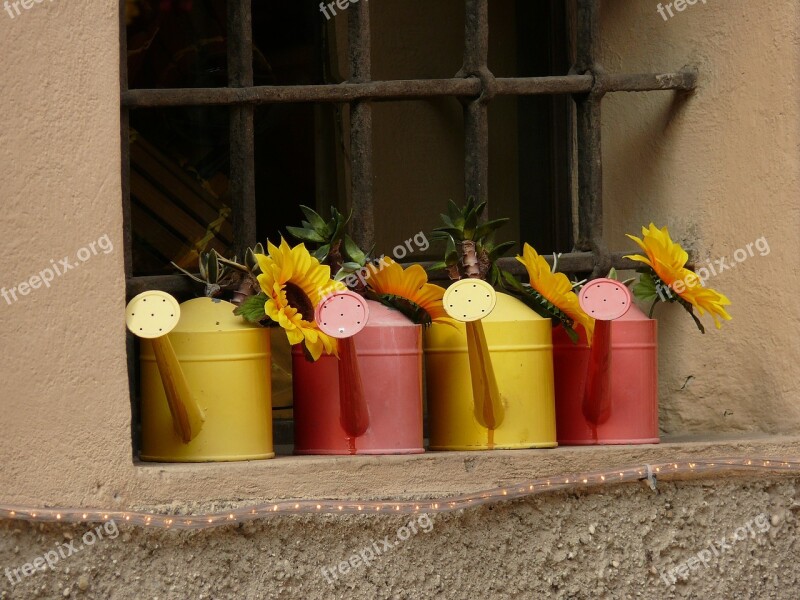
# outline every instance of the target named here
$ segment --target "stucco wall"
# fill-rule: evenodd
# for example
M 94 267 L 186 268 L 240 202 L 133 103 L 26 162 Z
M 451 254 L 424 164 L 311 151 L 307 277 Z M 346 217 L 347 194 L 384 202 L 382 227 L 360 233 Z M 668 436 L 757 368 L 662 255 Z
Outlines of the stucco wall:
M 797 368 L 800 347 L 794 335 L 800 324 L 800 310 L 796 304 L 800 283 L 795 269 L 800 251 L 800 148 L 800 96 L 798 88 L 800 5 L 790 2 L 710 1 L 689 6 L 666 22 L 656 12 L 656 1 L 604 2 L 602 64 L 608 72 L 655 72 L 693 66 L 699 70 L 698 90 L 689 98 L 677 99 L 660 93 L 610 95 L 604 105 L 606 238 L 612 250 L 634 249 L 623 233 L 639 234 L 639 228 L 651 221 L 669 226 L 674 238 L 687 244 L 700 267 L 727 257 L 728 268 L 706 282 L 730 297 L 733 320 L 702 337 L 679 306 L 659 307 L 661 428 L 664 432 L 767 431 L 796 431 L 800 420 Z M 765 257 L 757 249 L 740 264 L 731 259 L 735 253 L 764 236 L 770 251 Z
M 619 95 L 607 99 L 604 126 L 608 242 L 613 249 L 631 248 L 622 235 L 651 220 L 666 224 L 701 257 L 720 258 L 765 235 L 771 248 L 770 256 L 751 258 L 708 282 L 731 296 L 733 321 L 702 338 L 677 307 L 661 307 L 662 428 L 668 433 L 736 431 L 794 432 L 800 420 L 798 404 L 797 273 L 800 177 L 798 155 L 798 4 L 789 0 L 707 0 L 663 22 L 651 1 L 605 2 L 603 63 L 608 71 L 671 70 L 690 63 L 700 70 L 700 89 L 692 97 L 674 102 L 667 94 Z M 74 262 L 79 251 L 107 234 L 115 250 L 91 255 L 85 263 L 9 304 L 0 297 L 0 501 L 31 505 L 140 506 L 179 487 L 169 473 L 132 465 L 123 312 L 124 296 L 119 136 L 118 8 L 114 2 L 53 0 L 34 5 L 14 19 L 0 11 L 0 52 L 3 68 L 0 119 L 0 286 L 9 289 L 67 257 Z M 592 585 L 616 589 L 614 597 L 665 597 L 640 555 L 653 547 L 638 543 L 655 501 L 628 489 L 617 494 L 554 497 L 445 520 L 432 537 L 418 537 L 390 560 L 336 589 L 337 597 L 371 597 L 386 584 L 396 598 L 417 596 L 413 589 L 446 596 L 480 595 L 479 580 L 497 594 L 560 593 L 562 597 L 587 597 Z M 210 597 L 235 597 L 250 589 L 277 595 L 282 586 L 296 597 L 328 597 L 327 589 L 313 578 L 319 566 L 394 528 L 387 523 L 343 521 L 328 529 L 313 521 L 275 522 L 223 533 L 181 537 L 137 532 L 69 564 L 62 580 L 43 576 L 12 597 L 33 597 L 36 585 L 46 586 L 39 596 L 51 598 L 58 582 L 75 587 L 75 574 L 87 567 L 95 597 L 135 597 L 146 580 L 157 597 L 181 597 L 184 587 Z M 668 532 L 658 546 L 671 559 L 700 549 L 708 536 L 727 533 L 758 513 L 765 504 L 784 509 L 792 505 L 795 483 L 761 481 L 745 484 L 675 484 L 673 515 L 708 503 L 709 518 L 669 526 L 683 531 L 675 541 Z M 703 575 L 675 593 L 683 597 L 730 597 L 738 580 L 754 587 L 753 597 L 792 598 L 796 550 L 788 533 L 752 555 L 749 547 L 714 578 Z M 5 523 L 0 538 L 0 566 L 14 566 L 47 549 L 63 532 Z M 230 500 L 228 482 L 240 475 L 236 500 L 269 496 L 268 475 L 237 464 L 207 490 L 208 497 L 176 500 Z M 584 550 L 581 572 L 572 580 L 567 554 L 593 519 L 601 532 Z M 170 577 L 174 562 L 198 558 L 195 564 Z M 562 533 L 578 539 L 575 543 L 551 535 L 566 518 Z M 374 494 L 402 493 L 403 480 Z M 236 568 L 219 570 L 218 555 Z M 603 578 L 593 579 L 603 560 Z

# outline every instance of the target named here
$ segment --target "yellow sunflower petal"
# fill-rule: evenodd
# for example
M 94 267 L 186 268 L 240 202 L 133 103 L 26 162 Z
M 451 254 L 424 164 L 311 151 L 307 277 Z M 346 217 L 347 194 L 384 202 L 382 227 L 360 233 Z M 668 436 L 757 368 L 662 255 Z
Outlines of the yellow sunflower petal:
M 666 226 L 659 229 L 651 222 L 648 227 L 642 227 L 643 239 L 628 235 L 629 238 L 637 242 L 647 256 L 635 255 L 626 257 L 650 266 L 658 277 L 685 301 L 695 308 L 702 317 L 707 311 L 714 321 L 717 328 L 721 327 L 721 319 L 728 320 L 732 319 L 723 307 L 731 304 L 725 296 L 710 288 L 705 288 L 696 273 L 684 267 L 688 260 L 688 253 L 678 244 L 673 241 Z
M 517 257 L 518 261 L 525 265 L 529 275 L 531 287 L 537 291 L 545 298 L 564 313 L 576 323 L 582 325 L 586 332 L 587 340 L 591 343 L 594 327 L 594 319 L 587 315 L 580 306 L 578 297 L 572 290 L 572 284 L 564 273 L 553 273 L 547 261 L 534 250 L 527 242 L 523 248 L 523 257 Z
M 262 272 L 258 277 L 259 284 L 268 297 L 265 307 L 265 313 L 285 330 L 287 338 L 292 345 L 304 342 L 315 361 L 323 351 L 329 353 L 337 351 L 335 342 L 320 332 L 313 321 L 304 320 L 302 311 L 317 305 L 324 290 L 344 288 L 342 283 L 330 281 L 330 268 L 320 264 L 318 260 L 311 256 L 303 243 L 291 248 L 283 237 L 278 247 L 268 241 L 268 254 L 257 256 L 257 260 Z M 289 284 L 306 295 L 308 302 L 301 306 L 292 306 L 287 298 L 286 287 Z
M 384 294 L 395 295 L 406 299 L 421 307 L 430 317 L 432 321 L 453 324 L 453 321 L 444 310 L 442 300 L 445 290 L 439 286 L 428 283 L 427 272 L 419 265 L 413 265 L 405 270 L 397 263 L 390 258 L 384 257 L 382 261 L 383 268 L 372 267 L 370 276 L 367 280 L 367 284 L 371 290 L 378 294 Z

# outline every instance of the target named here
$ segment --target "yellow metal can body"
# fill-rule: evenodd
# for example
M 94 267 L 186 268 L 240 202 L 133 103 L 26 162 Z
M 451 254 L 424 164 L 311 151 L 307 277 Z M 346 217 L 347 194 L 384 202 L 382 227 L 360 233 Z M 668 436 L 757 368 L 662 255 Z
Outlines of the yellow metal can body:
M 460 323 L 457 328 L 435 323 L 426 332 L 425 349 L 427 397 L 430 432 L 430 449 L 435 450 L 477 450 L 556 447 L 556 436 L 551 321 L 541 317 L 515 298 L 498 292 L 496 308 L 482 321 L 504 409 L 503 419 L 492 431 L 482 424 L 473 399 L 465 325 Z
M 198 298 L 182 303 L 180 321 L 169 336 L 189 385 L 191 396 L 205 414 L 205 421 L 197 437 L 187 443 L 182 442 L 175 429 L 151 343 L 142 339 L 141 352 L 141 459 L 145 461 L 174 462 L 200 462 L 254 460 L 273 457 L 270 357 L 270 333 L 268 329 L 248 324 L 233 314 L 234 304 L 209 298 Z

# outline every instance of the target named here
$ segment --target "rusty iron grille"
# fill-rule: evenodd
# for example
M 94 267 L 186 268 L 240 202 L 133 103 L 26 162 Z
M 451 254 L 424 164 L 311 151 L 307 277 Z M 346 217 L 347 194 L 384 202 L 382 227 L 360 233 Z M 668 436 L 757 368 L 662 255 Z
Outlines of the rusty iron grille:
M 128 140 L 128 111 L 141 108 L 213 105 L 230 107 L 230 174 L 234 237 L 237 252 L 256 243 L 256 220 L 254 158 L 254 106 L 269 103 L 346 103 L 350 105 L 351 199 L 354 211 L 353 236 L 362 247 L 372 247 L 374 240 L 372 106 L 372 101 L 398 101 L 440 97 L 457 97 L 463 105 L 465 130 L 464 180 L 467 195 L 488 201 L 488 105 L 495 97 L 567 94 L 573 97 L 576 111 L 578 211 L 576 251 L 562 255 L 558 264 L 565 272 L 592 272 L 596 277 L 612 268 L 631 268 L 635 265 L 617 253 L 610 253 L 603 241 L 603 212 L 601 130 L 602 101 L 606 93 L 669 90 L 688 92 L 696 87 L 696 73 L 690 70 L 648 74 L 607 74 L 596 60 L 599 52 L 599 0 L 577 0 L 575 64 L 565 76 L 496 78 L 488 68 L 488 0 L 465 0 L 465 42 L 463 66 L 452 79 L 435 79 L 372 81 L 371 72 L 370 0 L 362 0 L 347 10 L 349 41 L 348 52 L 350 79 L 342 84 L 276 86 L 253 86 L 251 0 L 228 0 L 228 87 L 180 89 L 127 89 L 124 16 L 122 22 L 122 94 L 123 202 L 125 213 L 127 294 L 132 295 L 154 287 L 176 293 L 189 293 L 191 281 L 179 275 L 132 277 Z M 512 259 L 501 259 L 504 267 L 517 272 L 520 266 Z
M 493 99 L 504 96 L 569 95 L 574 99 L 577 148 L 577 191 L 578 217 L 575 251 L 561 255 L 558 266 L 565 272 L 603 275 L 611 268 L 632 268 L 637 264 L 622 257 L 622 253 L 610 253 L 603 240 L 603 208 L 601 132 L 602 100 L 607 93 L 657 91 L 689 92 L 696 87 L 696 72 L 686 69 L 670 73 L 608 74 L 598 62 L 600 0 L 575 0 L 574 64 L 566 75 L 538 77 L 494 77 L 488 66 L 489 33 L 488 0 L 465 0 L 465 44 L 462 68 L 450 79 L 387 80 L 375 81 L 371 78 L 370 0 L 361 0 L 347 10 L 350 79 L 341 84 L 254 86 L 252 51 L 252 0 L 227 0 L 228 54 L 228 87 L 214 88 L 168 89 L 128 89 L 125 14 L 125 0 L 120 0 L 122 165 L 126 286 L 129 297 L 147 289 L 159 289 L 181 295 L 191 294 L 195 286 L 183 275 L 133 276 L 130 184 L 129 111 L 144 108 L 191 106 L 227 106 L 230 114 L 230 194 L 232 198 L 234 250 L 238 253 L 257 242 L 254 159 L 254 109 L 258 104 L 299 103 L 335 103 L 350 104 L 351 201 L 353 210 L 353 236 L 362 248 L 374 246 L 372 102 L 379 101 L 403 101 L 442 97 L 456 97 L 463 106 L 465 135 L 464 177 L 466 195 L 488 202 L 489 126 L 488 108 Z M 502 267 L 519 274 L 523 268 L 515 259 L 501 259 Z M 134 341 L 128 336 L 130 374 L 136 373 Z M 289 441 L 291 426 L 276 429 L 276 441 Z M 133 402 L 133 428 L 138 420 L 137 402 Z M 131 377 L 131 399 L 135 398 L 135 376 Z

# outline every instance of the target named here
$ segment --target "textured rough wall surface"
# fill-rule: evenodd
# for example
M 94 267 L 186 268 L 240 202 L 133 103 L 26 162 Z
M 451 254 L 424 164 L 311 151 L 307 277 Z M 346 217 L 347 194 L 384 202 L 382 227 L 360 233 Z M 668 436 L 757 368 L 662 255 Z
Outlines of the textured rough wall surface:
M 795 267 L 800 253 L 800 89 L 800 3 L 740 0 L 698 2 L 664 21 L 657 11 L 657 1 L 625 2 L 603 1 L 601 65 L 609 72 L 664 72 L 691 66 L 699 70 L 698 90 L 690 96 L 677 99 L 666 93 L 612 94 L 605 99 L 603 112 L 605 225 L 607 242 L 612 250 L 638 250 L 623 234 L 636 233 L 651 221 L 669 226 L 674 238 L 690 250 L 698 265 L 721 269 L 705 283 L 730 297 L 733 320 L 702 336 L 679 306 L 658 306 L 660 346 L 660 423 L 663 433 L 736 431 L 795 432 L 800 424 L 797 367 L 800 351 L 795 335 L 800 325 L 800 310 L 796 301 L 800 286 Z M 762 257 L 763 242 L 749 252 L 746 245 L 765 237 L 768 253 Z
M 466 598 L 797 598 L 796 480 L 662 484 L 660 496 L 629 486 L 594 495 L 558 495 L 436 518 L 432 533 L 419 533 L 368 568 L 359 568 L 330 586 L 319 571 L 396 532 L 402 522 L 372 519 L 284 519 L 196 534 L 127 530 L 59 561 L 54 572 L 37 573 L 14 585 L 0 572 L 0 598 L 178 598 Z M 750 258 L 709 281 L 732 297 L 734 320 L 720 333 L 699 337 L 680 310 L 661 311 L 662 428 L 668 433 L 723 431 L 792 432 L 800 423 L 798 403 L 797 276 L 798 236 L 798 3 L 788 0 L 720 0 L 698 3 L 666 22 L 655 12 L 655 3 L 604 1 L 602 61 L 608 71 L 661 71 L 694 64 L 700 72 L 700 89 L 689 98 L 673 100 L 665 94 L 620 95 L 607 98 L 604 126 L 608 242 L 613 249 L 632 248 L 622 235 L 653 219 L 665 224 L 701 258 L 727 257 L 761 236 L 768 238 L 771 254 Z M 0 50 L 3 72 L 0 118 L 0 288 L 14 288 L 62 260 L 81 265 L 9 302 L 0 296 L 0 502 L 127 507 L 163 496 L 192 470 L 133 466 L 130 449 L 130 417 L 122 315 L 124 296 L 119 140 L 118 9 L 116 1 L 37 2 L 13 19 L 0 10 Z M 3 521 L 0 525 L 0 569 L 15 569 L 62 544 L 79 539 L 88 528 L 41 527 Z M 250 465 L 232 465 L 216 478 L 203 471 L 206 498 L 176 497 L 176 503 L 266 496 L 272 493 L 261 470 Z M 742 541 L 684 581 L 667 588 L 659 576 L 765 512 L 770 518 L 770 530 Z M 332 466 L 324 484 L 357 478 L 359 473 Z M 373 491 L 374 497 L 402 492 L 403 478 Z M 297 478 L 310 485 L 299 460 Z
M 302 517 L 280 518 L 210 531 L 186 532 L 118 529 L 116 538 L 105 538 L 12 585 L 6 576 L 0 582 L 0 599 L 57 598 L 62 597 L 110 600 L 341 599 L 528 599 L 532 598 L 575 599 L 797 599 L 800 588 L 797 479 L 670 482 L 660 482 L 658 495 L 643 484 L 608 488 L 599 493 L 555 494 L 453 514 L 416 517 L 416 532 L 400 530 L 409 523 L 409 517 Z M 89 527 L 1 523 L 0 528 L 0 567 L 16 568 L 59 545 L 75 541 L 77 549 Z M 331 574 L 338 564 L 362 552 L 370 565 L 354 561 L 348 572 Z M 378 547 L 382 553 L 373 560 L 364 550 Z M 679 569 L 672 583 L 671 569 Z
M 47 286 L 17 292 L 17 301 L 0 300 L 0 407 L 0 488 L 5 499 L 34 504 L 70 488 L 87 502 L 102 487 L 131 472 L 130 413 L 123 315 L 125 297 L 122 238 L 119 82 L 119 2 L 93 0 L 80 3 L 56 0 L 34 4 L 12 19 L 4 9 L 0 14 L 0 54 L 3 58 L 0 121 L 0 257 L 0 288 L 11 289 L 54 266 L 63 272 Z M 75 267 L 68 270 L 59 262 L 64 258 Z

